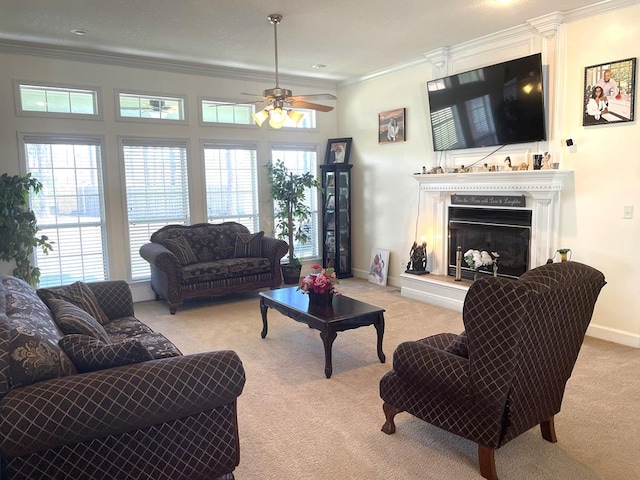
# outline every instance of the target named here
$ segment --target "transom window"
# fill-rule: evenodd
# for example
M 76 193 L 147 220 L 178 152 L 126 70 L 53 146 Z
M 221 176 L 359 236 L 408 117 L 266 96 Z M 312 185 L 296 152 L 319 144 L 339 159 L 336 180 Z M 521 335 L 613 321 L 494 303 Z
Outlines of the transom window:
M 140 247 L 149 241 L 152 234 L 163 226 L 170 224 L 189 224 L 189 205 L 187 175 L 187 142 L 182 140 L 123 139 L 122 144 L 125 173 L 131 280 L 142 280 L 150 277 L 150 265 L 139 254 Z
M 241 125 L 252 125 L 253 121 L 251 115 L 255 110 L 255 106 L 250 104 L 237 104 L 212 100 L 200 100 L 201 123 L 223 123 Z
M 253 145 L 204 143 L 207 213 L 208 221 L 215 223 L 227 221 L 233 221 L 243 224 L 253 233 L 259 231 L 258 188 L 257 161 L 257 148 Z
M 186 101 L 186 97 L 182 96 L 162 96 L 119 92 L 118 95 L 118 120 L 150 120 L 177 121 L 186 123 L 186 114 L 185 109 Z
M 104 211 L 104 192 L 102 178 L 102 140 L 98 138 L 64 138 L 60 137 L 27 135 L 23 139 L 27 171 L 42 183 L 43 187 L 39 194 L 31 196 L 30 203 L 38 221 L 39 233 L 47 236 L 53 245 L 53 251 L 46 255 L 38 249 L 34 249 L 34 263 L 41 269 L 40 286 L 45 287 L 72 283 L 76 281 L 99 281 L 107 279 L 106 236 L 106 225 Z
M 63 116 L 63 117 L 78 116 L 85 117 L 89 116 L 98 117 L 102 114 L 99 107 L 99 89 L 76 88 L 51 85 L 41 85 L 33 83 L 23 83 L 17 82 L 16 87 L 19 114 L 28 115 Z
M 282 160 L 289 171 L 296 173 L 301 173 L 310 172 L 317 177 L 317 154 L 316 147 L 312 145 L 304 146 L 289 146 L 277 145 L 272 148 L 271 153 L 271 162 Z M 319 256 L 318 237 L 319 237 L 318 220 L 318 193 L 317 188 L 307 189 L 306 196 L 306 201 L 307 205 L 311 211 L 311 219 L 308 224 L 303 227 L 307 229 L 309 242 L 303 245 L 296 241 L 294 247 L 297 258 L 314 258 Z M 274 216 L 277 213 L 274 206 Z

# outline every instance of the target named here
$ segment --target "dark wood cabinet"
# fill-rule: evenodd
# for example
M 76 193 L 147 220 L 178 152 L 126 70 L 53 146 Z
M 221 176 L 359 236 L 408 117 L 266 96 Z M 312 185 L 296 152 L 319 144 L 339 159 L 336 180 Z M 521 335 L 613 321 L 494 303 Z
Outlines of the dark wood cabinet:
M 323 266 L 335 268 L 336 274 L 338 278 L 352 277 L 351 257 L 351 170 L 354 165 L 344 164 L 321 165 L 322 177 L 322 197 L 323 245 Z

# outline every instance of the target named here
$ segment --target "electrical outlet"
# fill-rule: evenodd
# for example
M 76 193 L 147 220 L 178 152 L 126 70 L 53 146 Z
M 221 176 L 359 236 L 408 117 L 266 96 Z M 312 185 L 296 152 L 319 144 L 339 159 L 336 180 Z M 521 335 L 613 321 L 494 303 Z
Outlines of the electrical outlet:
M 632 205 L 628 205 L 623 207 L 623 219 L 632 219 L 633 217 L 633 207 Z

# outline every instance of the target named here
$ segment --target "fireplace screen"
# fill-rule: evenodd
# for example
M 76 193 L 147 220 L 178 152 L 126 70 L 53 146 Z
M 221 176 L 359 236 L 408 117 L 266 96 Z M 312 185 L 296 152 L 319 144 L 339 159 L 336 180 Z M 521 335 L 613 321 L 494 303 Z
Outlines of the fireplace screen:
M 461 246 L 463 254 L 469 249 L 484 250 L 498 253 L 498 275 L 511 278 L 516 278 L 529 269 L 531 226 L 531 210 L 521 209 L 480 208 L 460 207 L 449 207 L 448 242 L 448 275 L 455 276 L 456 251 L 457 247 Z M 462 265 L 462 278 L 473 279 L 475 272 L 468 267 L 463 258 Z

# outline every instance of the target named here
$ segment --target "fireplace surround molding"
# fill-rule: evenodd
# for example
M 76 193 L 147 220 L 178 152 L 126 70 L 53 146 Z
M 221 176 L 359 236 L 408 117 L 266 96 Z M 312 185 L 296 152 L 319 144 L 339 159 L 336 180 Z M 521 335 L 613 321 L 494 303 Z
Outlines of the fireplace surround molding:
M 525 209 L 532 212 L 530 251 L 529 264 L 531 268 L 544 264 L 558 247 L 558 237 L 560 210 L 560 194 L 565 185 L 573 176 L 573 172 L 568 170 L 517 171 L 431 174 L 412 175 L 419 183 L 420 193 L 420 224 L 425 232 L 431 258 L 431 275 L 422 276 L 417 278 L 413 275 L 401 274 L 401 295 L 461 311 L 468 284 L 452 282 L 452 278 L 447 278 L 448 214 L 452 194 L 497 195 L 525 195 Z M 408 239 L 409 244 L 414 239 Z

